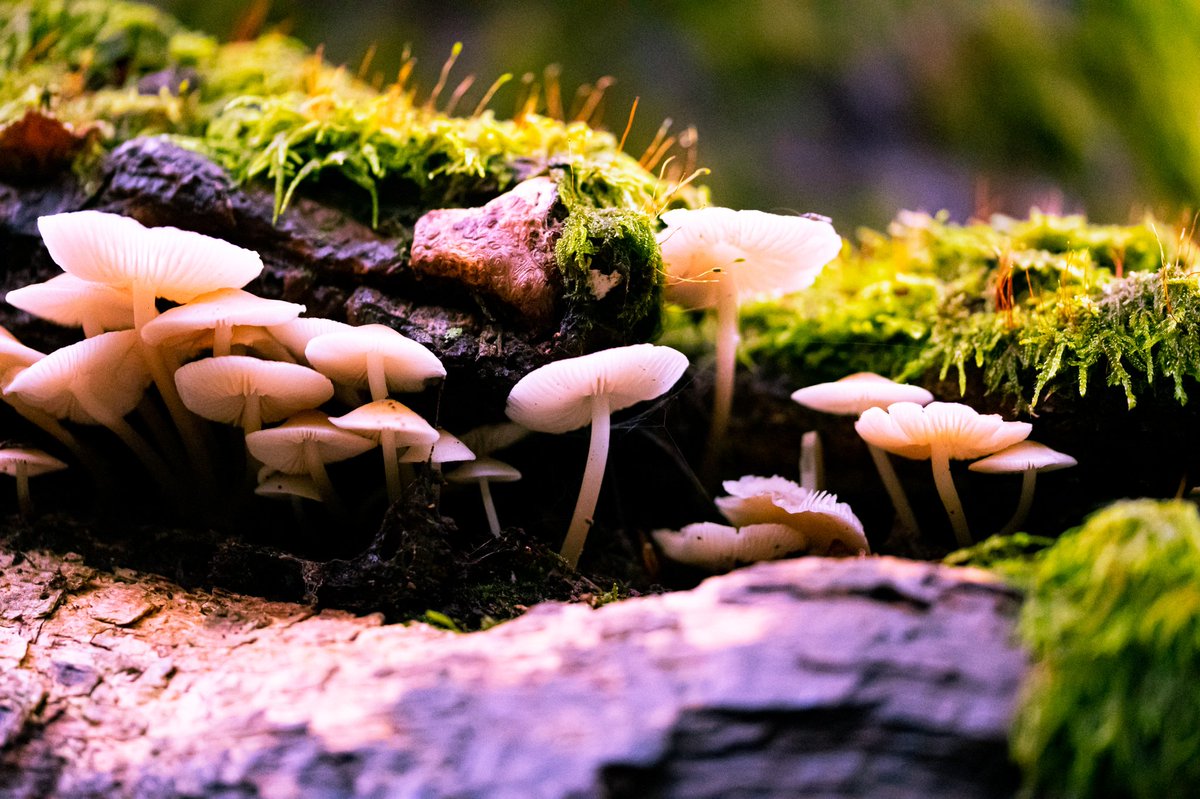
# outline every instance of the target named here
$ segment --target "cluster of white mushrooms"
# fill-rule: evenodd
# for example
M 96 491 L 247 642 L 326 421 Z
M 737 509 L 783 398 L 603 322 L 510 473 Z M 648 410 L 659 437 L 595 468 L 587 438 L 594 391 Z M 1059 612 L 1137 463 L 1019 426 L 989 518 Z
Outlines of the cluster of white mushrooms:
M 443 380 L 447 371 L 432 352 L 388 327 L 302 317 L 304 305 L 257 297 L 243 290 L 264 268 L 258 254 L 221 240 L 170 227 L 146 228 L 134 219 L 92 210 L 43 217 L 37 223 L 48 251 L 65 274 L 8 293 L 7 302 L 41 319 L 83 329 L 85 339 L 46 355 L 23 345 L 5 331 L 0 337 L 0 389 L 5 402 L 55 439 L 102 482 L 106 470 L 65 424 L 102 425 L 123 441 L 170 498 L 181 504 L 217 497 L 208 420 L 238 427 L 244 432 L 248 480 L 259 494 L 302 497 L 342 508 L 325 466 L 379 448 L 390 501 L 402 495 L 405 464 L 424 461 L 438 478 L 443 462 L 468 461 L 446 480 L 478 484 L 492 535 L 502 534 L 488 483 L 520 479 L 520 472 L 490 456 L 532 430 L 559 434 L 591 425 L 590 445 L 579 497 L 560 553 L 574 567 L 590 530 L 606 465 L 611 413 L 666 394 L 689 366 L 685 356 L 667 347 L 641 343 L 547 364 L 525 376 L 511 391 L 505 411 L 513 423 L 483 427 L 457 438 L 393 398 Z M 668 297 L 691 307 L 716 306 L 718 319 L 716 383 L 707 467 L 714 469 L 730 414 L 739 299 L 775 295 L 806 287 L 842 244 L 827 220 L 708 208 L 666 212 L 660 241 L 668 274 Z M 978 414 L 962 404 L 932 403 L 928 392 L 871 375 L 856 375 L 796 392 L 795 401 L 826 412 L 860 415 L 856 427 L 868 445 L 903 527 L 916 532 L 917 523 L 885 452 L 932 460 L 934 478 L 961 544 L 971 542 L 947 463 L 1002 452 L 972 465 L 976 471 L 1023 470 L 1027 479 L 1018 511 L 1004 529 L 1015 530 L 1028 510 L 1035 471 L 1072 465 L 1073 460 L 1026 441 L 1031 425 Z M 701 523 L 652 535 L 668 557 L 714 570 L 791 553 L 854 554 L 869 550 L 861 524 L 848 507 L 822 489 L 818 437 L 806 434 L 800 485 L 780 477 L 747 477 L 723 483 L 728 494 L 715 503 L 731 525 Z M 28 477 L 66 464 L 30 447 L 0 451 L 0 470 L 17 477 L 20 509 L 30 510 Z M 194 475 L 195 493 L 187 497 L 185 474 Z M 350 410 L 330 417 L 334 404 Z

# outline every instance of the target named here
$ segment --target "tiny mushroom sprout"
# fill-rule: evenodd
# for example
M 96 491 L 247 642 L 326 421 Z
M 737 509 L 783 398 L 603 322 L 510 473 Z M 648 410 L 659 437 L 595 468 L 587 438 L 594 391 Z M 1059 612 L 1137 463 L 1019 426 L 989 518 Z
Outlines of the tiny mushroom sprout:
M 791 216 L 712 207 L 693 210 L 675 209 L 661 215 L 665 227 L 658 236 L 667 277 L 666 296 L 673 301 L 690 308 L 716 308 L 717 322 L 716 363 L 713 410 L 705 471 L 714 474 L 731 411 L 738 336 L 738 308 L 741 301 L 751 298 L 767 298 L 807 288 L 826 264 L 837 256 L 843 242 L 827 220 L 806 216 Z
M 447 481 L 456 484 L 477 483 L 479 488 L 490 531 L 494 537 L 500 538 L 501 529 L 489 486 L 489 482 L 514 482 L 520 480 L 522 476 L 520 472 L 510 465 L 490 457 L 482 456 L 446 474 Z
M 925 405 L 933 400 L 933 394 L 920 387 L 898 383 L 878 374 L 862 372 L 853 374 L 836 381 L 812 385 L 797 390 L 790 395 L 795 402 L 810 409 L 830 414 L 859 416 L 870 407 L 886 407 L 892 403 L 905 401 Z M 897 475 L 886 453 L 868 440 L 867 447 L 903 528 L 914 534 L 919 531 L 919 526 Z
M 741 527 L 757 524 L 784 524 L 803 533 L 808 542 L 808 551 L 817 554 L 833 554 L 840 550 L 855 554 L 869 552 L 869 546 L 861 522 L 846 503 L 838 502 L 836 496 L 823 491 L 810 491 L 785 478 L 778 477 L 745 476 L 737 480 L 724 481 L 723 486 L 729 495 L 716 498 L 715 505 L 731 524 Z
M 1078 465 L 1076 459 L 1042 444 L 1026 440 L 1017 443 L 969 465 L 969 470 L 988 474 L 1019 473 L 1023 474 L 1022 487 L 1017 509 L 999 534 L 1009 535 L 1017 531 L 1024 522 L 1032 505 L 1037 474 L 1041 472 L 1060 470 Z
M 305 347 L 305 358 L 316 369 L 338 383 L 369 388 L 373 402 L 386 399 L 390 392 L 412 392 L 422 390 L 428 382 L 445 377 L 447 371 L 436 356 L 421 344 L 384 325 L 371 324 L 313 337 Z
M 860 436 L 869 443 L 900 456 L 916 460 L 930 459 L 934 480 L 960 546 L 970 546 L 972 539 L 962 506 L 953 482 L 949 464 L 950 459 L 973 460 L 1001 450 L 1027 438 L 1032 427 L 1029 423 L 1005 421 L 997 414 L 980 414 L 968 406 L 958 403 L 933 402 L 923 407 L 914 402 L 898 402 L 885 409 L 873 407 L 865 411 L 855 425 Z
M 379 441 L 382 453 L 389 500 L 393 503 L 400 498 L 401 492 L 398 458 L 398 449 L 404 447 L 433 445 L 439 438 L 438 432 L 417 413 L 401 403 L 390 399 L 382 399 L 364 405 L 342 416 L 330 418 L 331 423 L 345 430 L 351 430 Z
M 804 533 L 786 524 L 771 523 L 753 524 L 738 528 L 711 522 L 701 522 L 688 525 L 677 531 L 662 529 L 652 531 L 651 536 L 669 559 L 711 572 L 726 572 L 738 566 L 760 561 L 779 559 L 790 554 L 806 550 L 810 544 Z
M 510 419 L 531 430 L 552 433 L 562 433 L 591 425 L 590 445 L 578 499 L 561 552 L 562 557 L 573 567 L 577 564 L 590 528 L 604 473 L 609 445 L 610 414 L 641 401 L 654 399 L 666 393 L 686 370 L 688 363 L 686 356 L 668 347 L 644 344 L 614 348 L 547 364 L 525 375 L 512 389 L 507 400 L 506 413 Z
M 324 464 L 345 460 L 365 452 L 376 445 L 370 439 L 342 429 L 332 424 L 326 414 L 317 410 L 304 410 L 292 416 L 280 426 L 248 433 L 246 437 L 247 448 L 253 457 L 270 469 L 288 475 L 306 475 L 316 487 L 321 499 L 334 508 L 339 503 Z
M 68 468 L 67 464 L 40 450 L 31 448 L 12 447 L 0 450 L 0 471 L 16 478 L 18 505 L 21 516 L 26 517 L 32 515 L 32 504 L 29 487 L 29 477 Z
M 312 369 L 296 364 L 260 360 L 252 357 L 232 355 L 195 361 L 179 368 L 174 376 L 181 397 L 188 408 L 203 418 L 241 427 L 248 434 L 260 430 L 263 423 L 280 421 L 302 410 L 318 407 L 333 396 L 333 386 L 327 378 Z

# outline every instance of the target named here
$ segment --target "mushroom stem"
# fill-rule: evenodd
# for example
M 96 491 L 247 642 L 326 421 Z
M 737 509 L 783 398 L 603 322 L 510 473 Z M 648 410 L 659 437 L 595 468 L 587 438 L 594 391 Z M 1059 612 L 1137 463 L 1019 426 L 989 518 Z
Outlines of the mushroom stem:
M 1023 472 L 1022 486 L 1018 505 L 1013 515 L 1000 531 L 998 535 L 1013 535 L 1024 522 L 1031 508 L 1035 489 L 1037 473 L 1037 469 L 1028 469 Z
M 367 368 L 368 384 L 373 402 L 388 398 L 388 393 L 383 356 L 379 353 L 368 353 L 367 358 Z
M 401 481 L 397 457 L 396 436 L 395 432 L 391 430 L 382 430 L 380 434 L 380 443 L 384 465 L 389 502 L 394 503 L 401 498 Z
M 945 447 L 936 444 L 931 447 L 931 467 L 936 487 L 945 507 L 959 545 L 963 547 L 970 546 L 973 542 L 967 523 L 962 505 L 957 493 L 950 470 L 948 454 Z
M 15 468 L 15 475 L 17 487 L 17 494 L 19 513 L 22 518 L 27 518 L 31 516 L 33 510 L 29 487 L 29 481 L 28 464 L 23 461 L 17 461 Z
M 242 416 L 242 425 L 243 429 L 246 434 L 257 432 L 262 429 L 261 404 L 261 397 L 257 394 L 251 393 L 246 396 L 245 405 Z
M 738 324 L 738 299 L 736 283 L 726 272 L 717 272 L 718 284 L 716 348 L 716 364 L 714 384 L 713 405 L 709 437 L 703 471 L 706 481 L 711 483 L 718 475 L 719 460 L 724 448 L 724 441 L 730 419 L 735 378 L 737 345 L 739 341 Z
M 168 478 L 173 473 L 170 467 L 137 431 L 121 418 L 98 418 L 103 425 L 116 434 L 137 457 L 155 480 L 168 496 L 177 497 L 177 488 Z
M 213 466 L 199 428 L 196 417 L 187 410 L 180 397 L 174 380 L 168 371 L 160 348 L 142 343 L 142 354 L 148 366 L 153 380 L 181 437 L 196 472 L 201 478 L 209 494 L 213 493 L 212 484 Z
M 592 523 L 592 518 L 598 499 L 607 460 L 610 434 L 610 401 L 608 395 L 600 394 L 592 397 L 592 415 L 590 445 L 579 495 L 568 531 L 560 553 L 573 569 L 577 564 Z
M 105 328 L 96 320 L 92 318 L 85 318 L 82 325 L 85 338 L 92 338 L 103 333 Z
M 919 534 L 919 527 L 916 518 L 902 485 L 886 452 L 867 442 L 868 450 L 902 527 L 911 534 L 915 535 Z
M 479 486 L 485 513 L 489 524 L 489 528 L 493 536 L 497 538 L 501 538 L 501 530 L 496 511 L 490 490 L 489 481 L 481 478 L 478 482 Z
M 108 472 L 100 466 L 99 461 L 79 443 L 73 434 L 64 427 L 59 421 L 43 411 L 30 405 L 14 395 L 6 395 L 3 400 L 16 410 L 19 415 L 57 440 L 92 473 L 93 477 L 102 485 L 106 484 Z
M 329 477 L 323 461 L 321 460 L 316 442 L 312 441 L 305 441 L 302 446 L 303 457 L 309 474 L 318 489 L 324 502 L 336 516 L 342 516 L 344 512 L 344 507 Z M 298 497 L 293 496 L 293 500 L 298 501 Z
M 213 340 L 212 353 L 214 357 L 218 357 L 230 355 L 232 350 L 232 343 L 233 325 L 225 323 L 217 323 L 213 330 Z
M 135 281 L 131 287 L 132 300 L 134 315 L 134 327 L 140 333 L 144 325 L 158 316 L 158 311 L 156 305 L 156 294 L 154 288 L 148 283 Z
M 800 483 L 801 487 L 809 491 L 817 491 L 824 488 L 824 466 L 823 445 L 818 431 L 810 431 L 802 434 L 799 464 Z

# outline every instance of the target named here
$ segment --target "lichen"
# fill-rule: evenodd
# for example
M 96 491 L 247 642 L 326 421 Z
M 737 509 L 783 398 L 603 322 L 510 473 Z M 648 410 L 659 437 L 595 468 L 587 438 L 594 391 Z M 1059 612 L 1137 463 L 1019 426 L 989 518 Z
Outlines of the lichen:
M 1200 515 L 1193 503 L 1139 500 L 1119 503 L 1095 514 L 1081 527 L 1064 535 L 1040 560 L 1022 612 L 1019 632 L 1037 660 L 1024 689 L 1011 740 L 1015 759 L 1023 767 L 1030 794 L 1069 797 L 1121 796 L 1142 799 L 1189 796 L 1200 781 L 1200 708 L 1195 701 L 1200 672 Z

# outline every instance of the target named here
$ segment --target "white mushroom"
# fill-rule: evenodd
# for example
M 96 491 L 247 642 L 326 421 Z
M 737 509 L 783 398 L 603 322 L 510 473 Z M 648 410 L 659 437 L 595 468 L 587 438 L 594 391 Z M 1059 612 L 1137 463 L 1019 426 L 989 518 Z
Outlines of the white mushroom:
M 973 460 L 1005 448 L 1025 439 L 1031 430 L 1031 424 L 1019 422 L 1006 422 L 997 414 L 983 415 L 960 403 L 933 402 L 923 407 L 910 401 L 891 404 L 887 409 L 871 408 L 864 412 L 855 425 L 857 431 L 867 442 L 900 456 L 917 460 L 929 459 L 936 486 L 960 545 L 970 546 L 972 539 L 962 506 L 955 489 L 949 465 L 951 459 Z
M 280 426 L 248 433 L 246 437 L 247 448 L 253 457 L 270 469 L 289 475 L 305 474 L 320 491 L 321 499 L 335 508 L 339 505 L 336 493 L 325 468 L 325 464 L 344 460 L 366 452 L 376 445 L 371 439 L 342 429 L 330 422 L 327 415 L 317 410 L 304 410 L 292 416 Z
M 317 407 L 333 397 L 333 385 L 327 378 L 312 369 L 296 364 L 265 361 L 246 356 L 225 356 L 199 360 L 185 365 L 175 372 L 175 382 L 185 405 L 196 414 L 207 419 L 241 427 L 247 434 L 260 430 L 263 423 L 279 421 L 300 411 Z
M 501 529 L 489 486 L 490 482 L 512 482 L 520 480 L 522 476 L 518 470 L 508 464 L 490 457 L 482 456 L 446 474 L 447 481 L 453 483 L 474 483 L 478 484 L 490 531 L 494 537 L 499 538 L 501 534 Z
M 710 522 L 689 524 L 677 531 L 662 529 L 651 531 L 651 537 L 669 559 L 714 573 L 725 572 L 739 566 L 761 561 L 778 559 L 808 549 L 810 544 L 804 533 L 789 525 L 773 523 L 747 525 L 739 528 Z
M 32 515 L 33 507 L 29 487 L 29 477 L 68 468 L 67 464 L 38 449 L 13 447 L 0 449 L 0 471 L 16 478 L 18 505 L 21 516 L 26 517 Z
M 819 554 L 827 554 L 839 547 L 850 553 L 867 553 L 870 549 L 861 522 L 846 503 L 838 502 L 836 496 L 823 491 L 810 491 L 787 479 L 777 476 L 767 477 L 745 476 L 737 480 L 724 481 L 723 487 L 729 494 L 714 500 L 721 513 L 735 526 L 742 527 L 754 524 L 785 524 L 804 533 L 809 542 L 809 551 Z
M 933 395 L 921 387 L 898 383 L 878 374 L 861 372 L 852 374 L 837 381 L 812 385 L 794 391 L 791 396 L 794 401 L 803 406 L 823 413 L 858 416 L 871 407 L 886 407 L 894 403 L 908 401 L 924 406 L 933 400 Z M 914 534 L 919 533 L 919 526 L 903 488 L 886 453 L 867 440 L 866 445 L 903 528 Z
M 86 337 L 92 337 L 102 332 L 129 329 L 134 326 L 133 299 L 130 290 L 84 280 L 69 273 L 63 273 L 44 282 L 30 285 L 8 292 L 5 298 L 8 303 L 36 317 L 67 327 L 82 327 Z
M 969 465 L 969 470 L 988 474 L 1022 473 L 1023 477 L 1019 503 L 1013 515 L 1000 531 L 998 535 L 1010 535 L 1018 530 L 1025 520 L 1032 505 L 1037 475 L 1042 472 L 1059 470 L 1077 465 L 1076 459 L 1042 444 L 1026 440 L 1013 445 Z
M 429 381 L 445 377 L 445 369 L 436 356 L 421 344 L 384 325 L 371 324 L 316 336 L 305 347 L 305 357 L 312 366 L 336 382 L 359 387 L 369 387 L 373 401 L 383 400 L 392 392 L 412 392 L 422 390 Z
M 784 216 L 752 211 L 735 211 L 723 208 L 704 208 L 696 210 L 674 209 L 661 215 L 666 227 L 658 237 L 667 274 L 666 297 L 689 308 L 717 308 L 717 358 L 712 421 L 705 471 L 712 477 L 731 413 L 738 335 L 738 306 L 745 299 L 771 297 L 807 288 L 827 263 L 837 256 L 843 243 L 828 221 L 802 216 Z
M 169 309 L 144 325 L 141 330 L 142 339 L 153 346 L 163 346 L 184 341 L 201 340 L 206 344 L 210 342 L 213 356 L 217 357 L 230 355 L 235 329 L 249 327 L 264 328 L 294 319 L 305 310 L 305 306 L 279 300 L 265 299 L 237 288 L 224 288 L 198 296 L 188 303 Z
M 340 428 L 357 432 L 380 442 L 389 499 L 393 503 L 400 498 L 402 488 L 398 466 L 398 448 L 413 446 L 430 446 L 439 439 L 438 432 L 417 413 L 401 403 L 390 399 L 383 399 L 364 405 L 345 415 L 331 418 L 330 422 Z
M 604 473 L 609 445 L 610 414 L 639 402 L 656 398 L 667 392 L 688 367 L 687 357 L 671 348 L 646 344 L 616 348 L 550 363 L 527 374 L 512 388 L 505 410 L 510 419 L 532 430 L 551 433 L 563 433 L 591 424 L 591 440 L 579 496 L 561 552 L 564 559 L 573 567 L 577 564 L 590 528 Z

